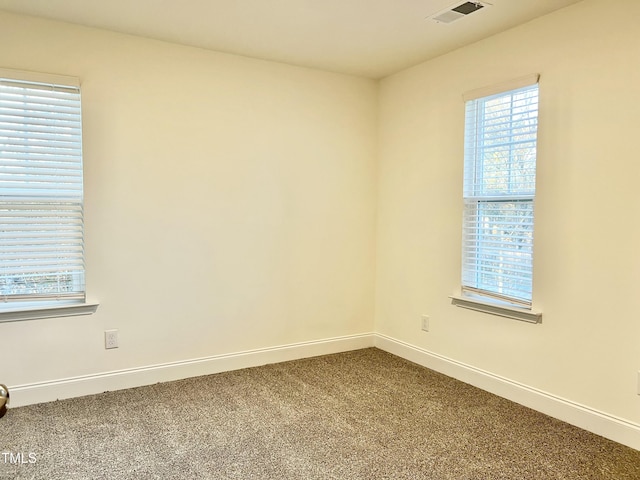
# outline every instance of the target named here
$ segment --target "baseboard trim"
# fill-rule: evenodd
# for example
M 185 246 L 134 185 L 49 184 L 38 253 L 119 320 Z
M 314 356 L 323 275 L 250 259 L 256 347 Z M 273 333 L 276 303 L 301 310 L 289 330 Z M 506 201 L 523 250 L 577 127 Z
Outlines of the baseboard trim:
M 601 436 L 640 451 L 640 425 L 525 385 L 429 351 L 382 334 L 375 334 L 374 346 L 388 352 L 423 366 L 525 406 Z
M 374 333 L 366 333 L 357 335 L 351 335 L 239 352 L 120 370 L 29 384 L 10 386 L 11 396 L 11 407 L 16 407 L 112 391 L 199 376 L 287 361 L 366 348 L 374 346 Z
M 366 333 L 218 355 L 180 361 L 22 385 L 11 386 L 11 407 L 16 407 L 130 388 L 274 363 L 362 349 L 374 346 L 388 352 L 543 413 L 640 451 L 640 425 L 516 382 L 382 334 Z

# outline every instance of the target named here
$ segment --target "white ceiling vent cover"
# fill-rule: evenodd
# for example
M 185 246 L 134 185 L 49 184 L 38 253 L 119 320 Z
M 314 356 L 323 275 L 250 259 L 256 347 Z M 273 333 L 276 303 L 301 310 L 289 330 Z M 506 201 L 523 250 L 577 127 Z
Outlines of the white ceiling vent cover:
M 488 3 L 479 1 L 466 1 L 464 2 L 459 2 L 429 17 L 427 17 L 439 23 L 451 23 L 465 17 L 470 14 L 478 11 L 485 7 L 492 6 Z

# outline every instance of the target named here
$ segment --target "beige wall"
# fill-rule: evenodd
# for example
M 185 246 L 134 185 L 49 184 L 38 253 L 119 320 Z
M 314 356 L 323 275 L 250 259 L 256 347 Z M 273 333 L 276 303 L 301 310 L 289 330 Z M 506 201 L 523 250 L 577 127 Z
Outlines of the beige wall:
M 371 332 L 373 313 L 375 218 L 375 169 L 377 85 L 374 81 L 266 62 L 9 14 L 0 14 L 0 63 L 2 67 L 78 76 L 83 84 L 86 252 L 88 294 L 102 303 L 94 316 L 0 324 L 2 349 L 1 381 L 9 386 L 347 335 Z M 121 348 L 105 352 L 103 330 L 119 328 Z
M 637 394 L 637 372 L 640 368 L 640 222 L 638 134 L 640 103 L 640 35 L 637 28 L 640 5 L 636 0 L 610 2 L 586 0 L 573 6 L 382 80 L 380 95 L 380 141 L 376 331 L 447 357 L 627 420 L 640 422 L 640 398 Z M 459 293 L 462 207 L 463 92 L 531 73 L 540 73 L 540 111 L 534 271 L 534 305 L 543 311 L 543 324 L 534 325 L 453 307 L 447 296 Z M 420 331 L 420 314 L 431 315 L 431 332 Z

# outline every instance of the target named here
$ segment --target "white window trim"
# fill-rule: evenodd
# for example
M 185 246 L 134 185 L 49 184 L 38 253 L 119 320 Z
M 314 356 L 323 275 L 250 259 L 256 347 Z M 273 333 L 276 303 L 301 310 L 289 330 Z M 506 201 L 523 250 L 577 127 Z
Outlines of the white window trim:
M 29 71 L 0 68 L 0 77 L 16 80 L 22 82 L 29 82 L 58 85 L 67 85 L 76 87 L 80 87 L 80 80 L 76 77 L 61 75 Z
M 466 296 L 453 295 L 449 297 L 452 301 L 452 305 L 463 308 L 522 321 L 535 324 L 542 323 L 542 312 L 532 309 L 518 308 L 495 302 L 488 302 L 478 299 Z
M 518 307 L 505 301 L 497 299 L 488 299 L 488 297 L 477 297 L 471 293 L 463 291 L 462 295 L 453 295 L 449 297 L 451 299 L 452 305 L 476 311 L 531 323 L 538 324 L 542 322 L 542 312 L 531 307 Z M 540 77 L 538 73 L 528 75 L 497 84 L 483 87 L 463 93 L 463 98 L 464 102 L 494 95 L 500 93 L 525 87 L 539 83 Z
M 494 85 L 482 87 L 465 93 L 463 95 L 463 100 L 464 102 L 490 96 L 496 94 L 529 86 L 539 83 L 540 75 L 538 74 L 531 74 Z
M 88 315 L 95 313 L 99 305 L 97 302 L 84 302 L 80 303 L 63 303 L 57 304 L 47 303 L 36 305 L 33 304 L 29 305 L 24 304 L 13 309 L 7 310 L 0 310 L 0 323 L 9 322 L 73 316 Z
M 46 302 L 15 302 L 0 304 L 0 323 L 19 321 L 75 316 L 90 315 L 96 312 L 99 305 L 97 301 L 89 301 L 85 298 L 82 302 L 65 300 Z M 21 81 L 50 84 L 64 84 L 75 87 L 80 87 L 80 80 L 76 77 L 46 73 L 0 68 L 0 77 Z

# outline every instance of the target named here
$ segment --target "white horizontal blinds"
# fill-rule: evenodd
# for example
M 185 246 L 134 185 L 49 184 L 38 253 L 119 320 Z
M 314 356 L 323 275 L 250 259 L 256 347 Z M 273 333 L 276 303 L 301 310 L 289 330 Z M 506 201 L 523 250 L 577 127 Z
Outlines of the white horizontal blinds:
M 524 307 L 530 307 L 532 298 L 532 263 L 538 110 L 538 84 L 534 84 L 472 100 L 466 102 L 464 199 L 463 245 L 463 292 L 506 301 Z
M 83 193 L 80 90 L 77 85 L 62 85 L 32 81 L 21 81 L 14 78 L 0 78 L 0 300 L 29 300 L 63 298 L 84 299 L 83 220 Z

